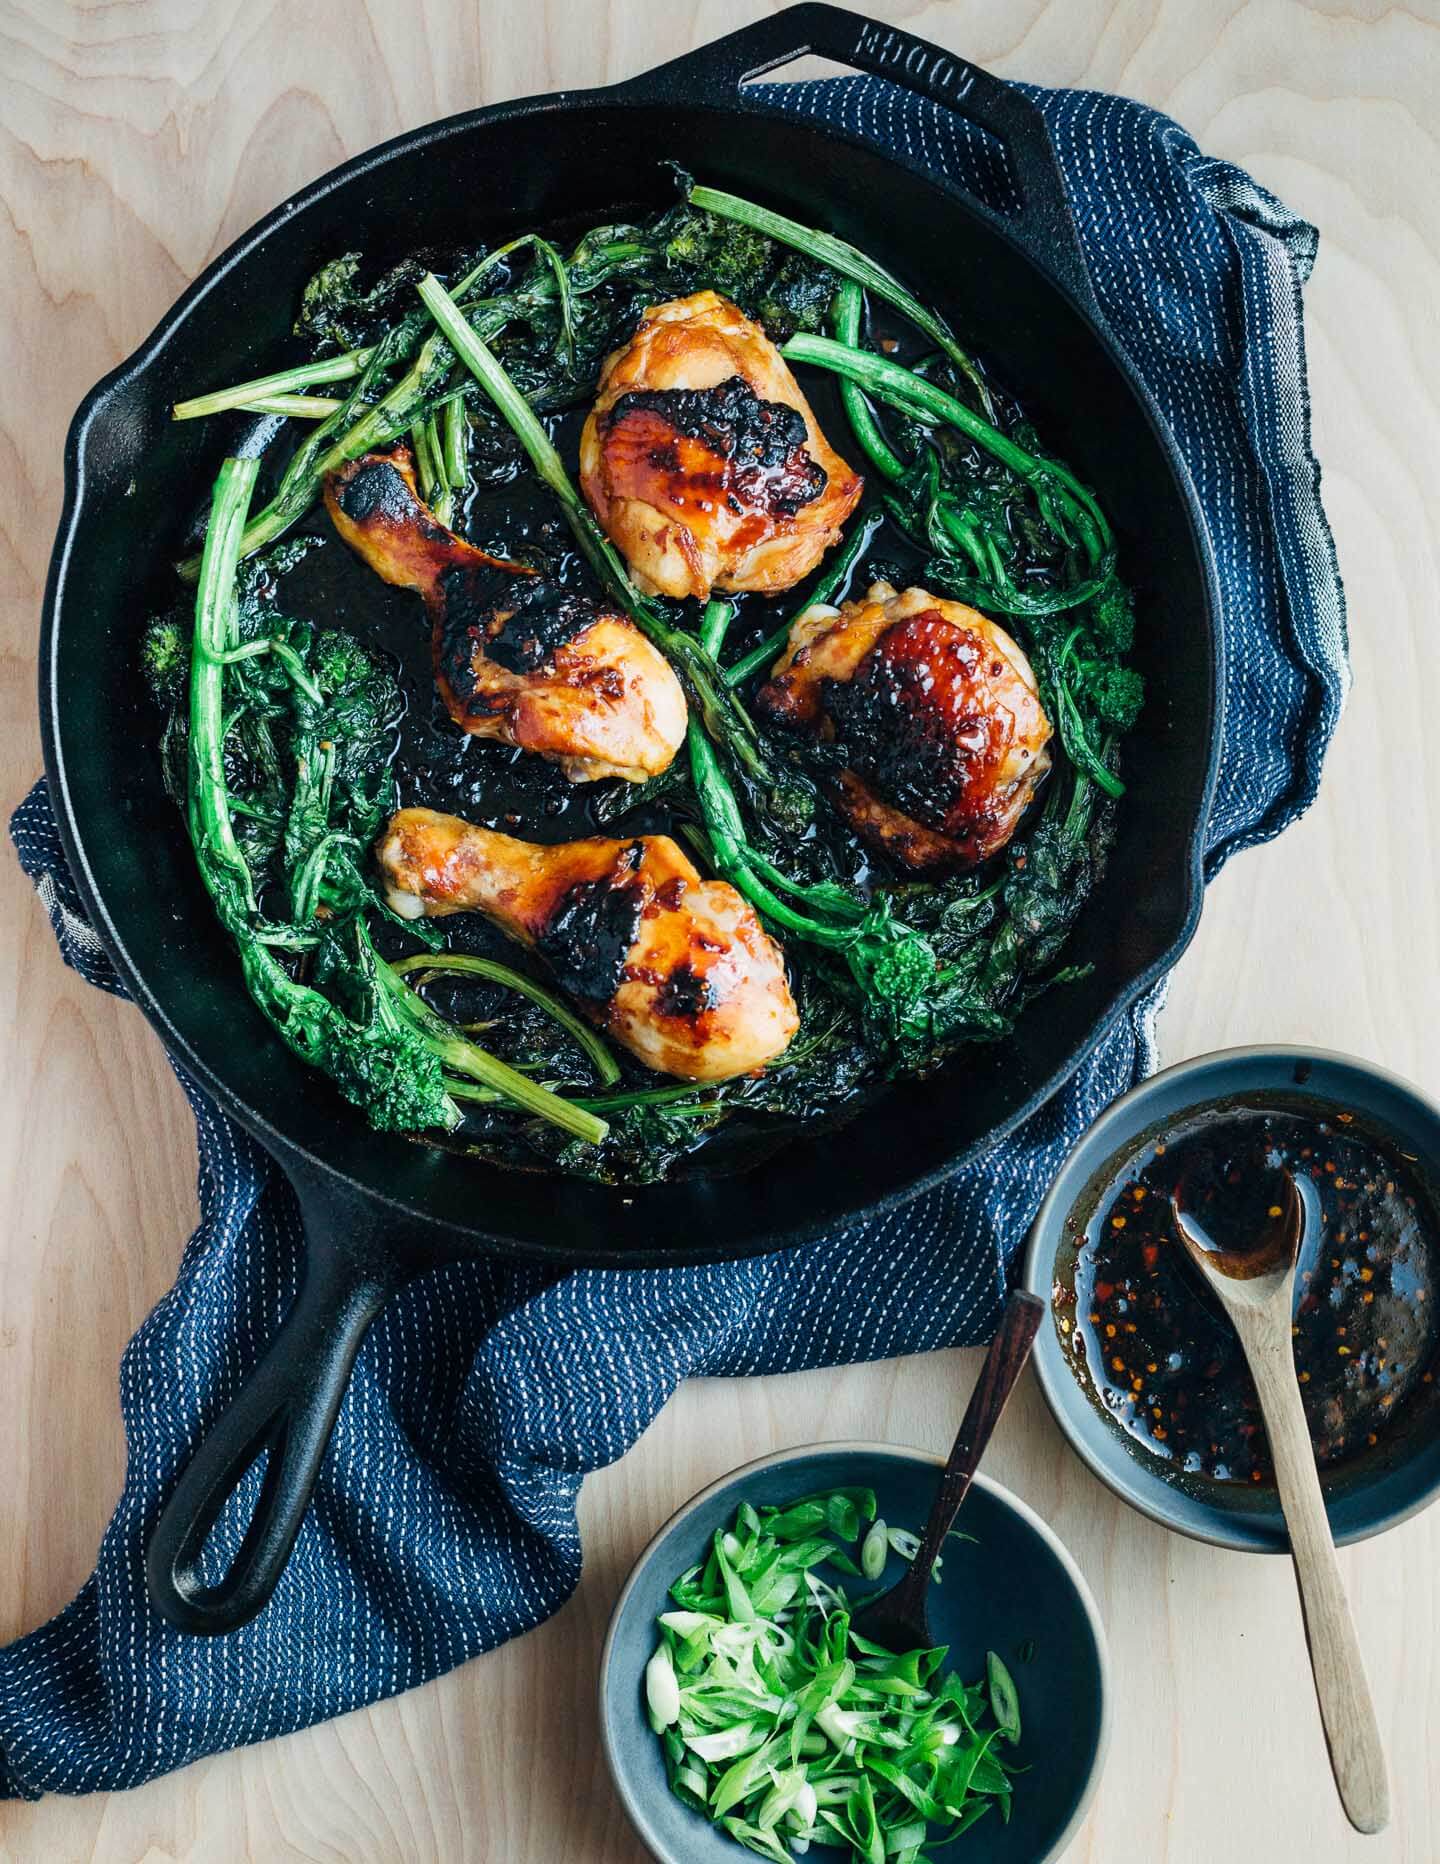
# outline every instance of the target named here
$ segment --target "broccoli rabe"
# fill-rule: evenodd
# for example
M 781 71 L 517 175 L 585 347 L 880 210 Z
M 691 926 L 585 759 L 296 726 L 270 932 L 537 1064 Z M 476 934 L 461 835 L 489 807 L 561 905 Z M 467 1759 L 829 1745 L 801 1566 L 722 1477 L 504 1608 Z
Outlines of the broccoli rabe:
M 1113 576 L 1090 606 L 1090 624 L 1098 646 L 1108 655 L 1117 656 L 1129 652 L 1134 642 L 1135 624 L 1132 592 L 1117 578 Z
M 171 615 L 152 619 L 145 628 L 141 649 L 141 666 L 148 688 L 156 703 L 168 707 L 180 697 L 189 674 L 191 651 L 190 630 L 183 622 Z
M 728 298 L 761 324 L 773 341 L 781 344 L 800 330 L 815 332 L 823 329 L 839 280 L 831 270 L 781 245 L 754 228 L 683 203 L 666 215 L 660 224 L 665 260 L 678 285 L 687 291 L 708 288 Z
M 1134 668 L 1107 660 L 1087 659 L 1075 664 L 1075 684 L 1088 700 L 1098 718 L 1116 732 L 1127 732 L 1135 725 L 1144 702 L 1144 680 Z

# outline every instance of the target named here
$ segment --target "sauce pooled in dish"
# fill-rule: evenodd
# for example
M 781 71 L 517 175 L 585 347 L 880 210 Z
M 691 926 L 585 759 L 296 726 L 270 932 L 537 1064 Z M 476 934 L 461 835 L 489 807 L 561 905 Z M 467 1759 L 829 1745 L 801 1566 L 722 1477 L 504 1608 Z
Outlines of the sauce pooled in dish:
M 1294 1340 L 1296 1367 L 1317 1461 L 1322 1469 L 1377 1449 L 1407 1409 L 1433 1392 L 1440 1324 L 1434 1287 L 1437 1240 L 1434 1208 L 1410 1160 L 1348 1111 L 1233 1102 L 1200 1111 L 1123 1161 L 1081 1235 L 1072 1236 L 1074 1275 L 1061 1274 L 1053 1293 L 1060 1335 L 1079 1381 L 1134 1441 L 1185 1475 L 1254 1486 L 1273 1481 L 1264 1425 L 1239 1340 L 1175 1232 L 1169 1196 L 1183 1180 L 1185 1206 L 1212 1235 L 1238 1241 L 1264 1233 L 1283 1198 L 1283 1168 L 1311 1186 L 1295 1281 Z

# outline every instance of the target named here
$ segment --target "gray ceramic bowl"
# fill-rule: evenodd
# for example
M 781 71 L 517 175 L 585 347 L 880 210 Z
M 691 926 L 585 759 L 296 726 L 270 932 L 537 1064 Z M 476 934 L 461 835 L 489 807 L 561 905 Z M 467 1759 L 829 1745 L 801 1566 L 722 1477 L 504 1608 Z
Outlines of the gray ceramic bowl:
M 931 1628 L 950 1649 L 949 1664 L 968 1680 L 984 1674 L 986 1649 L 996 1649 L 1015 1675 L 1021 1701 L 1022 1735 L 1016 1758 L 1036 1764 L 1017 1780 L 1011 1822 L 988 1814 L 967 1833 L 955 1855 L 972 1864 L 1042 1864 L 1059 1856 L 1081 1824 L 1098 1784 L 1110 1730 L 1104 1635 L 1094 1602 L 1079 1569 L 1051 1530 L 1015 1496 L 980 1474 L 963 1506 L 959 1524 L 975 1542 L 952 1541 L 945 1556 L 944 1583 L 930 1595 Z M 601 1661 L 599 1701 L 603 1746 L 616 1789 L 638 1833 L 661 1864 L 742 1864 L 750 1853 L 670 1794 L 660 1746 L 644 1715 L 643 1672 L 656 1643 L 655 1617 L 669 1607 L 668 1588 L 681 1573 L 704 1557 L 716 1528 L 730 1523 L 741 1500 L 776 1504 L 832 1487 L 873 1487 L 884 1520 L 918 1531 L 933 1500 L 941 1459 L 910 1449 L 848 1442 L 798 1449 L 739 1468 L 699 1494 L 670 1519 L 642 1553 L 616 1604 Z M 842 1852 L 817 1845 L 808 1855 L 815 1864 L 831 1864 Z M 883 1583 L 897 1580 L 902 1566 L 893 1555 Z M 1033 1638 L 1033 1660 L 1021 1662 L 1020 1649 Z M 842 1580 L 855 1593 L 862 1583 Z
M 1360 1060 L 1319 1049 L 1252 1047 L 1215 1052 L 1176 1065 L 1144 1081 L 1110 1107 L 1083 1136 L 1062 1167 L 1035 1221 L 1024 1264 L 1023 1284 L 1049 1301 L 1060 1261 L 1064 1267 L 1071 1218 L 1083 1227 L 1122 1156 L 1199 1106 L 1233 1095 L 1263 1093 L 1291 1104 L 1313 1102 L 1349 1108 L 1416 1158 L 1416 1171 L 1440 1208 L 1440 1111 L 1407 1082 Z M 1288 1552 L 1289 1543 L 1274 1492 L 1164 1476 L 1158 1461 L 1101 1413 L 1068 1364 L 1053 1312 L 1038 1336 L 1033 1359 L 1044 1394 L 1061 1429 L 1090 1469 L 1121 1498 L 1160 1524 L 1216 1545 L 1251 1551 Z M 1324 1475 L 1323 1484 L 1332 1533 L 1341 1544 L 1360 1540 L 1408 1519 L 1440 1494 L 1440 1409 L 1419 1403 L 1394 1429 L 1383 1446 Z

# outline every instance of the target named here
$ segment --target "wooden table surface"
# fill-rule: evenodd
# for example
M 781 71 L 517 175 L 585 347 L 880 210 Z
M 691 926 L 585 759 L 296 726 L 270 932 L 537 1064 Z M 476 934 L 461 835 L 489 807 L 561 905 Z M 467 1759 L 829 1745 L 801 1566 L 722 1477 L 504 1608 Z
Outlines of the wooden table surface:
M 1440 8 L 1435 0 L 1250 0 L 873 0 L 871 9 L 1007 75 L 1130 92 L 1175 115 L 1210 152 L 1238 160 L 1322 228 L 1321 260 L 1306 299 L 1317 446 L 1349 594 L 1356 683 L 1317 808 L 1278 845 L 1237 859 L 1215 887 L 1161 1024 L 1167 1058 L 1248 1040 L 1296 1040 L 1362 1052 L 1440 1093 L 1436 948 L 1440 750 L 1424 718 L 1437 663 L 1434 468 L 1440 280 Z M 765 11 L 747 0 L 368 0 L 129 0 L 5 0 L 0 6 L 0 460 L 7 489 L 0 526 L 0 748 L 7 815 L 40 769 L 34 688 L 38 603 L 59 506 L 65 424 L 88 385 L 138 342 L 194 273 L 273 202 L 344 157 L 414 125 L 483 101 L 624 77 Z M 602 1625 L 628 1564 L 661 1518 L 717 1473 L 775 1447 L 854 1435 L 943 1448 L 958 1422 L 976 1355 L 953 1353 L 800 1376 L 687 1385 L 630 1456 L 586 1485 L 580 1508 L 588 1560 L 578 1597 L 540 1631 L 413 1694 L 280 1742 L 217 1758 L 130 1794 L 0 1808 L 0 1857 L 50 1863 L 152 1859 L 637 1864 L 643 1855 L 609 1791 L 590 1709 Z M 1162 1533 L 1108 1497 L 1068 1452 L 1029 1381 L 996 1441 L 991 1468 L 1053 1523 L 1086 1570 L 1109 1628 L 1117 1690 L 1116 1740 L 1095 1812 L 1068 1857 L 1094 1864 L 1200 1864 L 1440 1858 L 1440 1511 L 1342 1556 L 1390 1753 L 1396 1819 L 1375 1841 L 1349 1834 L 1330 1788 L 1287 1563 L 1214 1551 Z M 88 1573 L 123 1472 L 115 1373 L 121 1346 L 169 1283 L 194 1216 L 192 1124 L 158 1045 L 139 1016 L 64 970 L 40 906 L 12 863 L 0 892 L 8 1060 L 0 1086 L 0 1643 L 63 1607 Z

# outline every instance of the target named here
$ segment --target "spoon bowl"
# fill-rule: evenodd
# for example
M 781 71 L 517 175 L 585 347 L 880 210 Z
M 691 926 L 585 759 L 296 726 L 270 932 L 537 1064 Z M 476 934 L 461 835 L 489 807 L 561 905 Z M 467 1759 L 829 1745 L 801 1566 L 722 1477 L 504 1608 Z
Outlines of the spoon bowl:
M 1291 1287 L 1307 1219 L 1306 1201 L 1294 1176 L 1287 1168 L 1280 1173 L 1279 1201 L 1269 1207 L 1266 1225 L 1247 1247 L 1215 1235 L 1185 1201 L 1186 1186 L 1182 1185 L 1171 1195 L 1170 1204 L 1177 1233 L 1190 1258 L 1213 1287 L 1223 1282 L 1222 1302 L 1240 1302 L 1255 1308 L 1277 1297 L 1281 1287 Z

